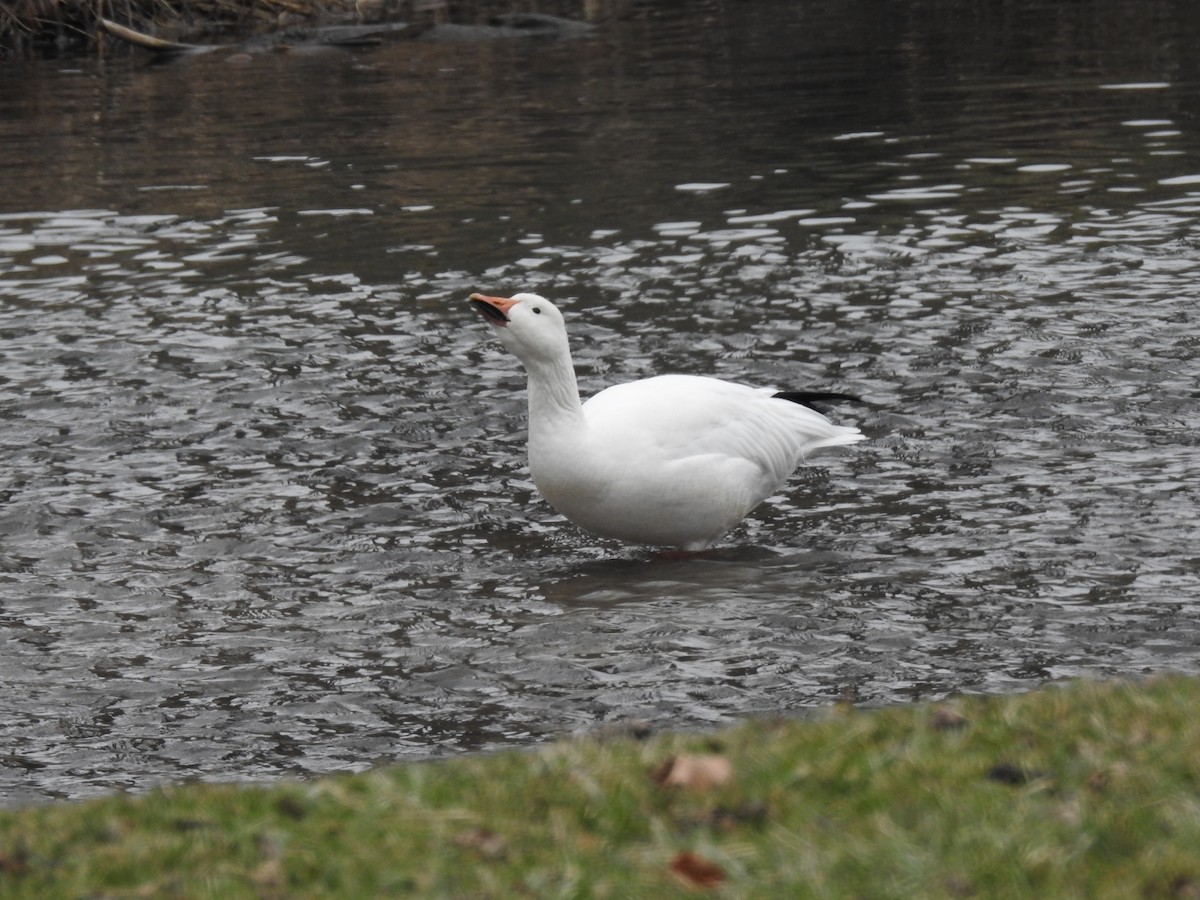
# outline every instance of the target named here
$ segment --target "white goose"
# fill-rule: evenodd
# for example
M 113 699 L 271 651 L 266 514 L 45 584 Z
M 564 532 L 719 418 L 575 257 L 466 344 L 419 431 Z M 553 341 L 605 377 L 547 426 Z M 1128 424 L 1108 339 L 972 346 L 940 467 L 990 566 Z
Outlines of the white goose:
M 819 449 L 853 443 L 865 438 L 857 428 L 838 426 L 803 403 L 823 400 L 856 399 L 843 394 L 778 392 L 701 376 L 667 375 L 610 387 L 581 404 L 563 317 L 554 304 L 530 292 L 507 298 L 471 294 L 470 300 L 495 329 L 504 346 L 521 361 L 528 373 L 529 469 L 537 489 L 554 508 L 577 525 L 600 536 L 691 551 L 708 548 L 779 487 L 808 455 Z

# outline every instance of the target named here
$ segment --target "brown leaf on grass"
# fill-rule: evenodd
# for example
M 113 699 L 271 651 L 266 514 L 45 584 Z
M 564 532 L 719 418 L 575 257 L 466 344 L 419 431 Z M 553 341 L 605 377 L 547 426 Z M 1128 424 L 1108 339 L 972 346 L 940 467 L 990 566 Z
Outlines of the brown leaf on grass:
M 1170 896 L 1181 900 L 1195 900 L 1195 898 L 1200 898 L 1200 883 L 1185 875 L 1180 875 L 1173 878 L 1169 886 Z
M 988 779 L 1010 786 L 1019 787 L 1049 778 L 1049 774 L 1043 771 L 1022 766 L 1005 761 L 994 766 L 986 773 Z
M 933 708 L 931 719 L 932 727 L 936 730 L 946 731 L 964 728 L 968 723 L 968 718 L 952 706 L 940 705 Z
M 677 787 L 701 792 L 713 790 L 728 784 L 733 780 L 733 767 L 726 757 L 715 755 L 683 755 L 671 757 L 651 773 L 652 779 L 661 786 L 671 788 Z
M 475 852 L 485 859 L 494 860 L 502 859 L 507 854 L 507 845 L 502 837 L 485 828 L 475 828 L 460 833 L 453 838 L 455 845 Z
M 19 848 L 13 852 L 0 850 L 0 874 L 13 875 L 22 875 L 26 872 L 28 864 L 28 854 L 24 848 Z
M 273 898 L 279 896 L 286 883 L 281 839 L 278 835 L 268 832 L 258 834 L 259 849 L 263 856 L 263 861 L 249 873 L 250 880 L 258 890 L 260 896 Z
M 275 889 L 282 888 L 285 883 L 285 878 L 282 860 L 275 858 L 264 860 L 249 873 L 250 880 L 260 889 Z
M 716 864 L 690 851 L 684 851 L 676 855 L 668 867 L 673 876 L 686 887 L 695 890 L 709 890 L 719 886 L 727 879 L 724 871 Z
M 1001 762 L 991 768 L 987 773 L 987 778 L 1005 785 L 1020 786 L 1027 784 L 1030 779 L 1028 773 L 1023 768 L 1007 762 Z
M 276 810 L 282 815 L 294 820 L 301 820 L 306 816 L 307 811 L 304 805 L 298 799 L 286 795 L 279 798 L 276 802 Z
M 948 876 L 945 881 L 945 888 L 950 896 L 966 898 L 973 897 L 978 893 L 970 878 L 966 875 L 962 873 L 953 873 Z

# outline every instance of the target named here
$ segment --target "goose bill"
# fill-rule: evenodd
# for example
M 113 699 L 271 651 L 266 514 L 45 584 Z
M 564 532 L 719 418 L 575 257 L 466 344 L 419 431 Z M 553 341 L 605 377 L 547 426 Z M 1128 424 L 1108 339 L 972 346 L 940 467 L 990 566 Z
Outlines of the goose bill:
M 516 302 L 508 298 L 492 297 L 476 293 L 470 295 L 469 299 L 480 313 L 492 324 L 498 327 L 505 327 L 508 323 L 508 311 Z

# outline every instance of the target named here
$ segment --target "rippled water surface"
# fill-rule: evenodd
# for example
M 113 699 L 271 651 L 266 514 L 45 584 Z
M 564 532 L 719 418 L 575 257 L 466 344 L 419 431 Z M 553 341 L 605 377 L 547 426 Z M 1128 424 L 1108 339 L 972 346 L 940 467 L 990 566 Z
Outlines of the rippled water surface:
M 369 51 L 205 57 L 154 67 L 143 57 L 7 64 L 0 90 L 0 801 L 10 805 L 185 779 L 240 780 L 358 770 L 380 762 L 507 746 L 636 718 L 661 728 L 702 726 L 752 714 L 800 714 L 844 698 L 870 706 L 969 691 L 1011 692 L 1063 677 L 1200 669 L 1198 588 L 1200 171 L 1198 16 L 1176 4 L 880 4 L 688 3 L 606 24 L 584 41 L 443 46 L 401 41 Z M 709 373 L 766 385 L 859 392 L 870 403 L 837 413 L 874 438 L 803 469 L 714 554 L 682 560 L 592 539 L 539 502 L 523 466 L 524 377 L 464 302 L 469 291 L 509 292 L 540 290 L 566 309 L 584 391 L 660 371 Z

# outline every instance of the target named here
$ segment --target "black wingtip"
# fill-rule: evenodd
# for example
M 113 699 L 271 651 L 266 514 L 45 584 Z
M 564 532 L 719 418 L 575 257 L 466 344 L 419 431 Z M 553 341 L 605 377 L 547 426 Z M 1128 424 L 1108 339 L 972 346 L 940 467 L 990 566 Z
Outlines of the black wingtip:
M 806 407 L 818 412 L 824 413 L 825 409 L 821 406 L 842 402 L 865 403 L 863 399 L 855 395 L 836 392 L 807 392 L 781 391 L 771 395 L 775 398 L 786 400 Z

